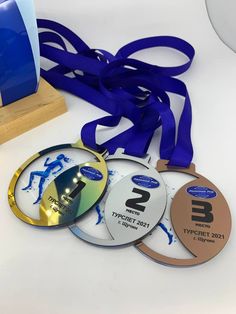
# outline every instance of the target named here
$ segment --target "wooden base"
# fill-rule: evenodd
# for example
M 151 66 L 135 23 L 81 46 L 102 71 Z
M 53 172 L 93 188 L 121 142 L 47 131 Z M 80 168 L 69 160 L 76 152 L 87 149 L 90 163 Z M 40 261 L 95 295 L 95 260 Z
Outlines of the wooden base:
M 55 89 L 48 83 L 44 79 L 40 79 L 39 89 L 37 93 L 22 99 L 9 105 L 4 107 L 0 107 L 0 144 L 1 144 L 22 134 L 25 132 L 30 130 L 66 112 L 67 110 L 65 103 L 64 97 Z

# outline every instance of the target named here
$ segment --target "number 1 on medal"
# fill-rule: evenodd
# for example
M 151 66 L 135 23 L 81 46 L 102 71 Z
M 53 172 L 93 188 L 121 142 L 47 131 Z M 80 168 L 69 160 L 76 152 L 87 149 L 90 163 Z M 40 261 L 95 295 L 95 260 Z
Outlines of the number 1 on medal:
M 85 188 L 86 185 L 87 184 L 82 181 L 79 181 L 75 184 L 77 185 L 75 189 L 71 192 L 69 196 L 71 199 L 75 199 L 78 194 Z

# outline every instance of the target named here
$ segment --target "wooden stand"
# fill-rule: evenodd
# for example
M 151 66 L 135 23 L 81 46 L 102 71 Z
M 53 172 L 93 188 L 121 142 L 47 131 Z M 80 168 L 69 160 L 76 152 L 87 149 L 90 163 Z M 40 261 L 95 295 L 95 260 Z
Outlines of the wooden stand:
M 55 89 L 48 83 L 44 79 L 40 79 L 39 89 L 37 93 L 22 99 L 4 107 L 0 107 L 0 144 L 1 144 L 26 132 L 66 112 L 67 110 L 65 103 L 64 97 Z

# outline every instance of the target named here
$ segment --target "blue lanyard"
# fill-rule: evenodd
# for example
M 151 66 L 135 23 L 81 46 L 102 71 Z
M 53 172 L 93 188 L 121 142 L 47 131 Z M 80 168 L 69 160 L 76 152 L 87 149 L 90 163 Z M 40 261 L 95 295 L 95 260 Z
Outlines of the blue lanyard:
M 172 77 L 186 71 L 191 65 L 194 55 L 194 50 L 191 45 L 179 38 L 167 36 L 154 37 L 137 40 L 121 48 L 115 56 L 103 50 L 90 49 L 77 35 L 65 27 L 55 22 L 43 20 L 38 20 L 38 26 L 51 30 L 42 32 L 39 36 L 40 40 L 41 55 L 59 64 L 48 71 L 42 70 L 41 75 L 56 87 L 72 93 L 106 111 L 111 115 L 87 124 L 83 129 L 81 135 L 83 142 L 92 148 L 96 149 L 95 131 L 98 125 L 102 125 L 112 127 L 118 125 L 122 116 L 131 120 L 134 126 L 111 140 L 102 145 L 112 153 L 119 147 L 124 147 L 127 154 L 142 157 L 146 153 L 154 133 L 162 125 L 162 136 L 160 150 L 161 158 L 170 160 L 170 166 L 188 167 L 191 162 L 193 154 L 191 139 L 191 123 L 192 119 L 191 104 L 187 89 L 184 83 Z M 149 64 L 135 59 L 127 58 L 132 54 L 140 50 L 159 46 L 163 46 L 176 49 L 186 55 L 190 61 L 180 66 L 170 67 L 162 67 Z M 175 142 L 176 133 L 175 120 L 170 107 L 169 92 L 183 96 L 185 100 L 183 110 L 178 129 L 177 141 Z M 71 43 L 76 52 L 68 52 L 62 36 Z M 63 49 L 51 47 L 49 43 L 55 43 Z M 73 72 L 74 78 L 66 76 Z
M 117 86 L 122 87 L 133 86 L 141 86 L 149 90 L 154 94 L 156 89 L 159 88 L 168 92 L 176 94 L 184 97 L 184 106 L 178 128 L 177 140 L 175 145 L 175 134 L 173 131 L 173 123 L 170 115 L 171 111 L 169 105 L 165 105 L 164 115 L 161 116 L 163 132 L 160 150 L 160 155 L 162 159 L 170 160 L 169 165 L 183 167 L 188 167 L 192 161 L 193 151 L 191 136 L 192 111 L 190 98 L 185 84 L 179 80 L 171 77 L 161 76 L 148 72 L 142 71 L 142 69 L 131 72 L 120 74 L 116 77 L 113 71 L 112 77 L 107 74 L 119 65 L 117 63 L 124 65 L 123 61 L 117 61 L 116 64 L 111 63 L 106 68 L 106 81 L 111 85 L 108 87 L 109 93 L 112 93 L 111 87 Z M 146 125 L 155 126 L 155 115 L 150 114 L 144 118 L 144 123 L 146 119 Z M 133 141 L 127 145 L 130 147 L 138 146 L 138 138 L 133 137 Z M 151 107 L 152 109 L 154 107 L 158 104 L 154 102 Z M 158 106 L 158 110 L 160 110 L 160 106 Z M 148 105 L 146 109 L 150 108 Z M 104 80 L 103 76 L 101 80 Z M 130 63 L 128 59 L 128 64 Z M 159 111 L 160 115 L 161 111 Z

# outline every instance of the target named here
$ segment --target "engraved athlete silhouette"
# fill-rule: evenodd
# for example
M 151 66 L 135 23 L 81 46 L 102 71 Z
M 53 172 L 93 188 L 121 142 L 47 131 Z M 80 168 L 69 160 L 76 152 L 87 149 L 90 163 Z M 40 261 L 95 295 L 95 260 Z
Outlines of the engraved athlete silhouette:
M 56 157 L 56 160 L 49 162 L 50 158 L 48 156 L 43 166 L 48 168 L 44 171 L 34 171 L 30 173 L 30 177 L 28 186 L 27 186 L 21 190 L 26 191 L 32 189 L 32 185 L 35 177 L 40 177 L 40 182 L 39 180 L 38 188 L 39 192 L 37 200 L 33 203 L 34 205 L 39 203 L 41 201 L 43 192 L 44 184 L 46 180 L 50 175 L 50 174 L 55 175 L 61 171 L 64 167 L 63 164 L 63 160 L 66 164 L 70 162 L 70 159 L 63 154 L 61 154 Z M 52 171 L 57 168 L 58 168 L 56 171 Z

